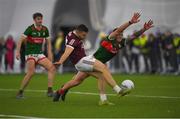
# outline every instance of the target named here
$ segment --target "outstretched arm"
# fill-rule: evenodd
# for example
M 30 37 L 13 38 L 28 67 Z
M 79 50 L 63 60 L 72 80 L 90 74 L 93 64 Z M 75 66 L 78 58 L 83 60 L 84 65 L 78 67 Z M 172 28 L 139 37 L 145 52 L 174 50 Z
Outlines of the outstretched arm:
M 122 32 L 128 27 L 132 24 L 137 23 L 141 20 L 139 19 L 141 15 L 139 15 L 141 14 L 137 12 L 135 13 L 134 14 L 130 21 L 129 21 L 125 23 L 119 27 L 114 31 L 111 33 L 109 37 L 111 38 L 115 38 L 116 36 Z
M 146 31 L 155 26 L 153 26 L 153 21 L 151 19 L 147 22 L 145 22 L 143 28 L 136 32 L 132 35 L 131 36 L 129 40 L 131 40 L 135 39 L 141 35 Z
M 64 63 L 65 60 L 66 62 L 66 60 L 72 52 L 74 49 L 74 48 L 67 46 L 66 47 L 65 51 L 59 61 L 54 63 L 56 65 L 60 65 Z

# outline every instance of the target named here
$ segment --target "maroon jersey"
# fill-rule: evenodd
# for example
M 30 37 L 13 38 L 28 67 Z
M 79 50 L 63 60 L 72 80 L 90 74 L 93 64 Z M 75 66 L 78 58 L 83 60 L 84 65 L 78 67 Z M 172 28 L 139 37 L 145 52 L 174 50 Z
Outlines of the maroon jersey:
M 70 54 L 70 58 L 71 62 L 75 65 L 80 59 L 86 56 L 83 43 L 82 40 L 77 37 L 73 32 L 69 32 L 67 36 L 66 37 L 66 46 L 68 46 L 74 48 L 73 52 Z

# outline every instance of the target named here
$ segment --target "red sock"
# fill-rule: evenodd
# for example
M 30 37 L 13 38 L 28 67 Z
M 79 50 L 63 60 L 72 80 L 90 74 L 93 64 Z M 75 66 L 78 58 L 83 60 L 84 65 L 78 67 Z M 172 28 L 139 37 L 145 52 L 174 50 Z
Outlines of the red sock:
M 58 90 L 59 95 L 60 94 L 64 94 L 64 90 L 63 89 L 59 89 L 61 90 Z

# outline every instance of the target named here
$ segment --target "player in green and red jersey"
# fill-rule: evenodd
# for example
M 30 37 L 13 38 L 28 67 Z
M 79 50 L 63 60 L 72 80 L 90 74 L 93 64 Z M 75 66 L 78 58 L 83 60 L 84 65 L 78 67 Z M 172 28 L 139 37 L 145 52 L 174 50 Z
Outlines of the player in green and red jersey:
M 133 21 L 134 18 L 133 18 L 128 22 L 124 23 L 124 24 L 117 28 L 109 35 L 104 39 L 101 41 L 100 46 L 96 52 L 93 55 L 94 58 L 102 62 L 103 63 L 105 63 L 113 58 L 118 52 L 121 48 L 125 47 L 127 42 L 136 38 L 152 27 L 153 27 L 153 21 L 151 20 L 144 24 L 144 27 L 140 30 L 132 35 L 129 39 L 123 39 L 123 31 L 129 26 L 134 23 L 138 23 Z M 65 96 L 68 90 L 69 89 L 80 84 L 84 79 L 90 76 L 87 72 L 78 72 L 78 74 L 72 78 L 74 79 L 70 81 L 65 84 L 61 89 L 57 91 L 55 96 L 54 99 L 56 100 L 60 99 L 64 101 L 65 100 Z M 100 100 L 99 105 L 113 104 L 107 101 L 107 97 L 105 93 L 105 80 L 98 80 L 98 87 L 100 92 L 100 96 L 101 102 Z M 94 76 L 94 77 L 102 79 L 105 78 L 96 73 Z M 135 14 L 137 14 L 136 12 Z
M 48 88 L 47 95 L 50 97 L 54 96 L 53 95 L 53 91 L 52 89 L 54 76 L 55 72 L 55 68 L 52 62 L 51 42 L 50 40 L 48 28 L 46 26 L 42 25 L 43 17 L 44 16 L 40 13 L 34 13 L 33 16 L 34 24 L 30 25 L 21 36 L 19 42 L 18 40 L 16 55 L 16 57 L 19 61 L 20 55 L 20 49 L 22 42 L 25 42 L 26 46 L 25 53 L 26 62 L 27 66 L 27 72 L 23 80 L 22 81 L 20 89 L 17 94 L 17 98 L 22 98 L 24 89 L 26 88 L 29 82 L 35 71 L 35 66 L 38 64 L 42 66 L 48 70 Z M 44 55 L 42 50 L 42 46 L 45 41 L 47 43 L 48 57 L 48 58 Z
M 121 49 L 127 45 L 129 41 L 133 40 L 134 39 L 135 39 L 141 35 L 147 30 L 152 27 L 153 22 L 154 21 L 150 20 L 146 23 L 145 23 L 143 28 L 133 34 L 128 38 L 123 38 L 123 33 L 118 34 L 117 38 L 111 37 L 111 34 L 106 37 L 106 38 L 101 41 L 100 46 L 97 51 L 93 54 L 94 57 L 99 60 L 103 63 L 105 63 L 112 59 L 118 52 Z M 117 29 L 116 27 L 113 31 L 117 30 Z

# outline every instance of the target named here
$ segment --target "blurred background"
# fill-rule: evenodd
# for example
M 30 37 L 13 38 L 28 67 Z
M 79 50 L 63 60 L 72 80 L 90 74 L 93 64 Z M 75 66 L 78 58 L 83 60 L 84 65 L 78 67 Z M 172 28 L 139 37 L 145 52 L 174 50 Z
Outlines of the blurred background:
M 36 12 L 41 12 L 44 16 L 44 20 L 43 24 L 49 28 L 53 47 L 54 61 L 57 61 L 61 56 L 64 51 L 65 47 L 64 39 L 67 33 L 73 29 L 77 25 L 82 23 L 87 25 L 89 28 L 89 34 L 85 44 L 87 54 L 93 54 L 99 45 L 99 42 L 113 29 L 127 21 L 129 21 L 133 13 L 137 11 L 141 13 L 141 19 L 140 23 L 129 27 L 124 33 L 125 38 L 134 33 L 133 32 L 142 28 L 145 21 L 152 19 L 155 27 L 148 31 L 140 37 L 130 42 L 126 48 L 122 49 L 114 59 L 107 64 L 113 73 L 126 73 L 131 74 L 136 73 L 167 74 L 180 75 L 180 4 L 180 0 L 0 0 L 0 73 L 22 73 L 26 71 L 26 68 L 24 54 L 25 46 L 23 45 L 21 49 L 21 60 L 19 61 L 15 59 L 16 44 L 20 37 L 20 36 L 29 25 L 33 24 L 32 14 Z M 63 66 L 58 69 L 58 73 L 69 72 L 74 72 L 75 70 L 74 66 L 67 60 Z M 37 72 L 44 72 L 45 70 L 38 66 L 37 67 Z M 45 55 L 46 53 L 46 47 L 44 47 Z

